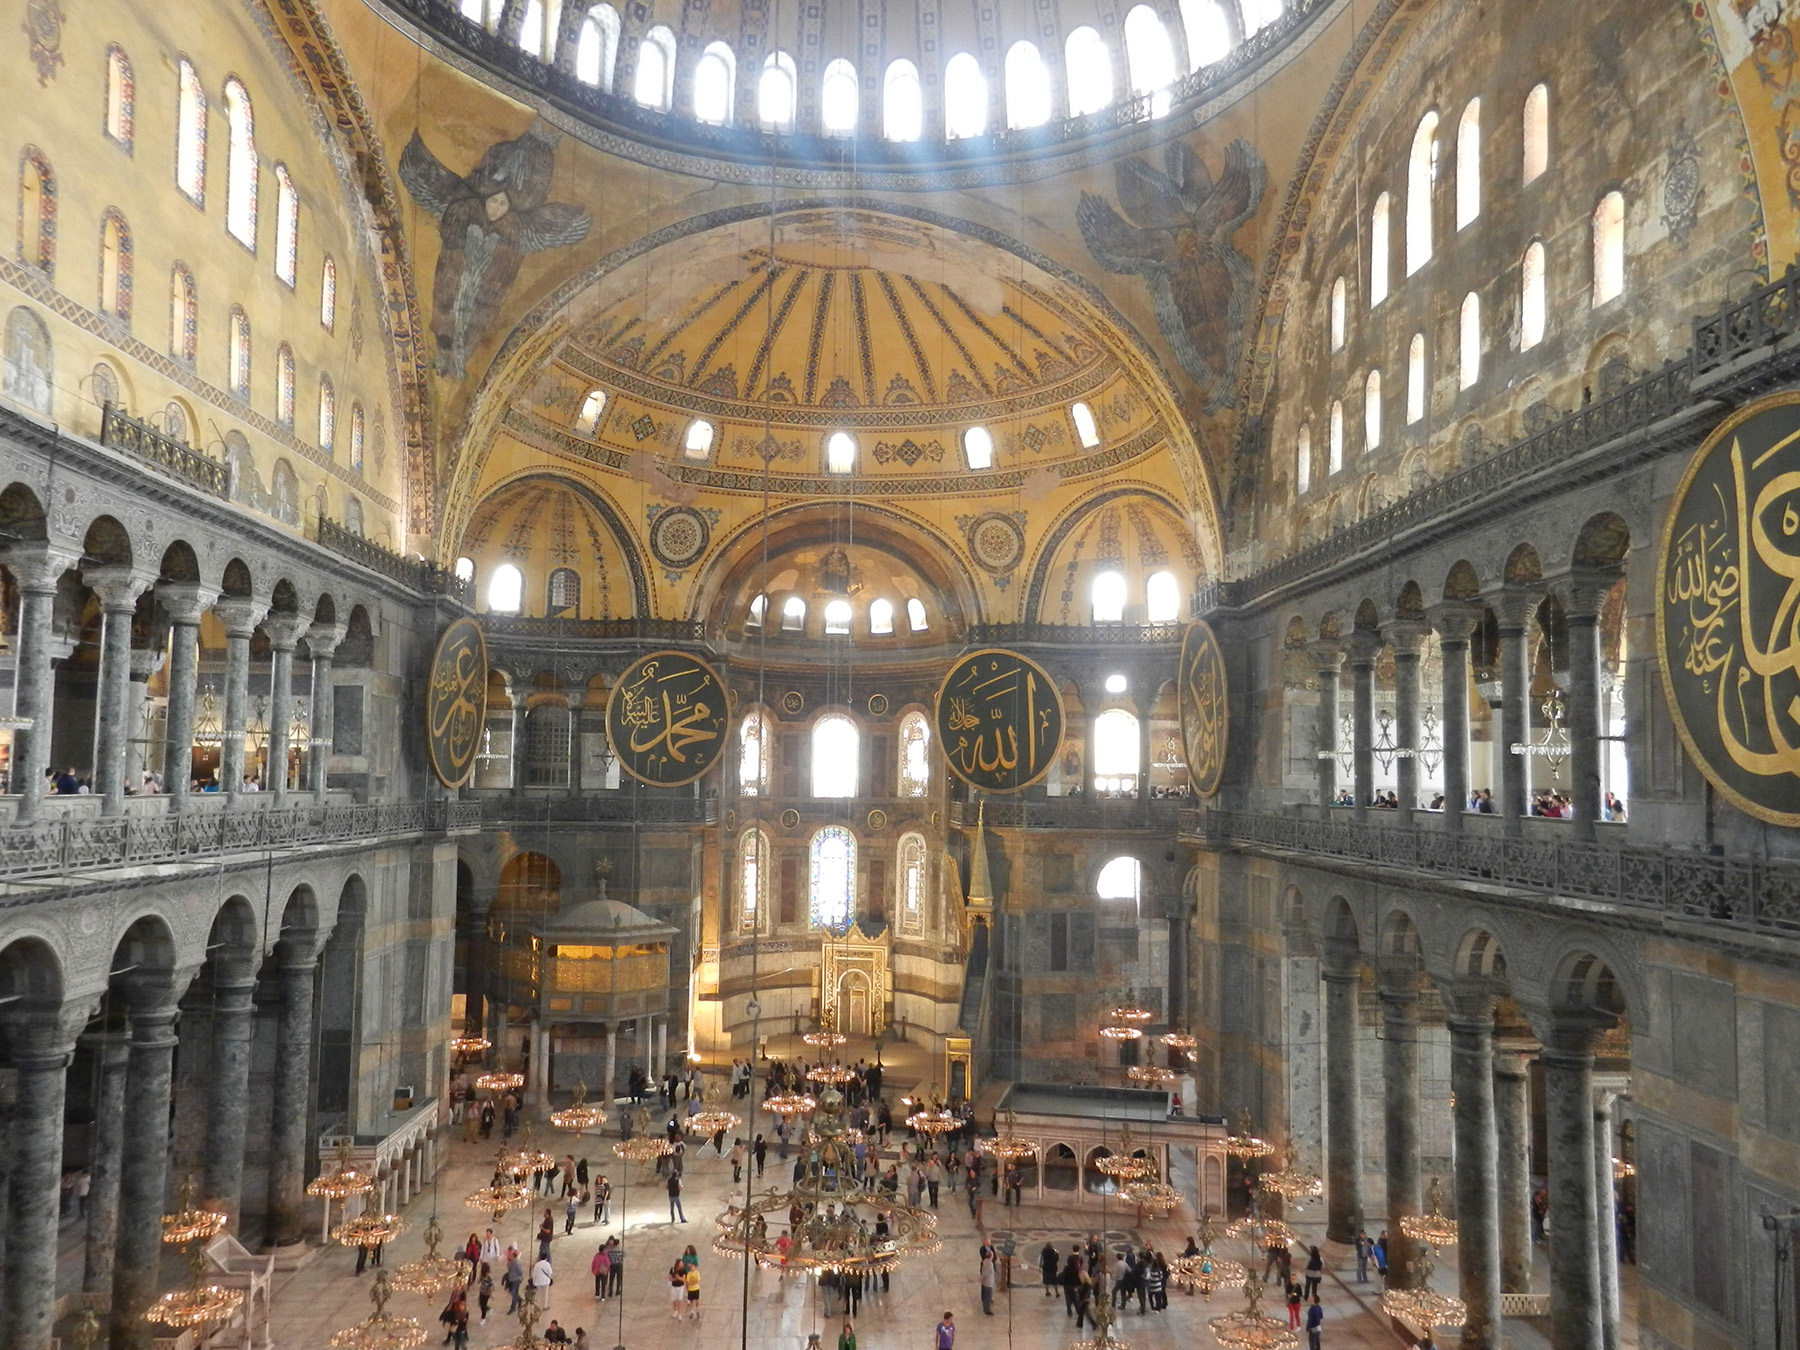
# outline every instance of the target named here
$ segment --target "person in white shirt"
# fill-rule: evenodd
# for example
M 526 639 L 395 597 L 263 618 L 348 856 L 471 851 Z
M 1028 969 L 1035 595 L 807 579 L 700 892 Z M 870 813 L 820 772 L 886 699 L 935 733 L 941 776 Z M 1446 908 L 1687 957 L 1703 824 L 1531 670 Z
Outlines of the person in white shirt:
M 548 1258 L 541 1258 L 533 1265 L 530 1281 L 535 1293 L 535 1299 L 539 1309 L 548 1309 L 550 1305 L 550 1287 L 553 1283 L 553 1271 L 551 1263 Z

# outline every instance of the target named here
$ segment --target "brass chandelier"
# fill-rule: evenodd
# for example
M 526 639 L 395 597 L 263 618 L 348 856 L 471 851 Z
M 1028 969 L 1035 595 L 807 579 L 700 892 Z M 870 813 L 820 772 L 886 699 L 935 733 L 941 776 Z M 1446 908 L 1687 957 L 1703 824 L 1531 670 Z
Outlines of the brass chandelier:
M 244 1291 L 207 1283 L 205 1245 L 228 1224 L 228 1215 L 195 1207 L 196 1185 L 191 1175 L 184 1180 L 179 1192 L 180 1211 L 162 1217 L 162 1240 L 165 1244 L 186 1246 L 192 1281 L 188 1288 L 165 1293 L 145 1311 L 145 1320 L 179 1329 L 199 1327 L 228 1319 L 244 1302 Z
M 702 1092 L 702 1109 L 689 1117 L 687 1123 L 690 1130 L 699 1135 L 713 1135 L 734 1129 L 742 1123 L 742 1118 L 735 1113 L 720 1106 L 716 1099 L 717 1086 L 713 1085 Z
M 1218 1342 L 1235 1350 L 1291 1350 L 1299 1344 L 1297 1334 L 1289 1328 L 1286 1320 L 1266 1315 L 1260 1311 L 1259 1302 L 1263 1286 L 1261 1279 L 1251 1272 L 1243 1283 L 1247 1306 L 1241 1310 L 1210 1319 L 1209 1326 Z
M 397 1214 L 381 1212 L 378 1198 L 371 1192 L 364 1197 L 364 1212 L 355 1219 L 347 1219 L 331 1231 L 331 1239 L 346 1247 L 376 1247 L 391 1241 L 405 1229 L 406 1224 Z
M 1435 1176 L 1430 1185 L 1428 1195 L 1429 1210 L 1427 1214 L 1402 1216 L 1399 1221 L 1400 1230 L 1409 1238 L 1434 1249 L 1455 1245 L 1458 1239 L 1458 1226 L 1456 1221 L 1442 1215 L 1443 1195 L 1441 1180 Z
M 1225 1149 L 1229 1155 L 1242 1161 L 1247 1161 L 1270 1157 L 1275 1151 L 1275 1144 L 1253 1134 L 1248 1117 L 1240 1117 L 1232 1132 L 1225 1140 Z
M 1016 1136 L 1016 1113 L 1008 1106 L 1003 1118 L 1004 1129 L 994 1136 L 978 1138 L 975 1146 L 983 1154 L 993 1158 L 1003 1164 L 1035 1157 L 1037 1152 L 1037 1146 Z
M 339 1140 L 336 1170 L 329 1174 L 322 1174 L 306 1185 L 306 1193 L 311 1196 L 341 1201 L 353 1196 L 365 1194 L 374 1188 L 373 1177 L 352 1165 L 349 1140 Z
M 930 1105 L 922 1104 L 904 1119 L 908 1128 L 935 1138 L 960 1129 L 963 1123 L 960 1117 L 940 1104 L 937 1094 L 937 1085 L 934 1081 L 923 1101 Z
M 1203 1216 L 1199 1233 L 1200 1251 L 1192 1256 L 1180 1256 L 1171 1261 L 1171 1269 L 1178 1281 L 1193 1286 L 1208 1302 L 1215 1289 L 1241 1287 L 1249 1272 L 1244 1264 L 1215 1256 L 1212 1249 L 1214 1234 L 1213 1216 L 1209 1213 Z
M 573 1101 L 569 1107 L 552 1111 L 549 1116 L 552 1125 L 558 1129 L 579 1132 L 597 1128 L 605 1123 L 608 1118 L 606 1110 L 600 1105 L 586 1103 L 587 1090 L 585 1081 L 578 1080 Z
M 370 1294 L 375 1309 L 366 1320 L 332 1334 L 330 1344 L 338 1350 L 410 1350 L 426 1341 L 427 1333 L 415 1318 L 388 1316 L 384 1307 L 393 1294 L 390 1279 L 385 1270 L 378 1269 Z
M 439 1255 L 438 1248 L 444 1234 L 435 1214 L 430 1217 L 423 1234 L 426 1247 L 426 1256 L 397 1268 L 390 1279 L 392 1286 L 404 1292 L 418 1293 L 430 1300 L 465 1285 L 467 1272 L 462 1261 Z
M 523 1088 L 526 1079 L 522 1073 L 503 1071 L 491 1071 L 476 1077 L 475 1085 L 479 1089 L 497 1093 L 513 1091 Z
M 450 1042 L 450 1048 L 453 1053 L 460 1056 L 468 1056 L 486 1053 L 493 1045 L 487 1037 L 478 1036 L 461 1036 L 453 1038 Z
M 631 1137 L 613 1145 L 614 1155 L 625 1161 L 641 1163 L 651 1162 L 674 1151 L 674 1144 L 662 1135 L 651 1131 L 648 1109 L 640 1106 L 632 1115 L 633 1133 Z
M 1156 1165 L 1152 1159 L 1133 1152 L 1133 1137 L 1129 1124 L 1121 1128 L 1119 1149 L 1095 1160 L 1094 1165 L 1096 1170 L 1122 1184 L 1150 1177 L 1157 1171 Z

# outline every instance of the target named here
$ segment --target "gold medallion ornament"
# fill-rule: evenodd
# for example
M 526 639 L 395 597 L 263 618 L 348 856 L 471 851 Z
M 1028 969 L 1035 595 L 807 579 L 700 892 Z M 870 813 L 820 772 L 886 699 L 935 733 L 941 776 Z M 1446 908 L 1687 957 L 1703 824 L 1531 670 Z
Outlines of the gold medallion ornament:
M 1187 629 L 1180 656 L 1178 691 L 1183 746 L 1195 795 L 1209 798 L 1217 793 L 1224 773 L 1228 735 L 1227 674 L 1224 658 L 1216 635 L 1208 623 L 1198 620 Z
M 1732 804 L 1763 822 L 1800 826 L 1800 641 L 1796 637 L 1796 615 L 1800 600 L 1800 391 L 1762 400 L 1728 418 L 1703 444 L 1687 468 L 1667 517 L 1657 571 L 1656 620 L 1660 667 L 1667 701 L 1682 743 L 1708 781 Z
M 730 714 L 725 689 L 716 671 L 708 663 L 681 651 L 661 651 L 638 659 L 615 684 L 607 704 L 606 726 L 609 742 L 621 765 L 636 779 L 650 786 L 677 787 L 696 782 L 720 760 L 725 747 Z
M 427 725 L 429 754 L 434 772 L 445 787 L 461 787 L 472 774 L 485 723 L 488 667 L 484 635 L 479 625 L 468 617 L 455 620 L 441 637 L 433 659 L 427 693 Z
M 952 771 L 970 786 L 990 792 L 1016 792 L 1034 784 L 1047 773 L 1063 740 L 1064 714 L 1059 691 L 1051 678 L 1038 664 L 1015 652 L 990 647 L 967 654 L 950 669 L 936 694 L 934 721 Z

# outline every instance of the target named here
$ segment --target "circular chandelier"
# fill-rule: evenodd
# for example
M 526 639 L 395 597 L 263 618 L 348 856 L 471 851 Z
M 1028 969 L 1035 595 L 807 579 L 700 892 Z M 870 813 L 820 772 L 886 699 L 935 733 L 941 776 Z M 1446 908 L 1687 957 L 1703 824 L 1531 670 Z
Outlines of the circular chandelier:
M 418 1293 L 430 1299 L 466 1285 L 467 1272 L 463 1261 L 439 1255 L 438 1248 L 443 1236 L 442 1230 L 434 1213 L 429 1220 L 424 1232 L 426 1256 L 402 1265 L 396 1269 L 390 1280 L 392 1286 L 405 1292 Z
M 517 1090 L 524 1086 L 525 1078 L 523 1073 L 499 1071 L 491 1071 L 476 1077 L 475 1086 L 479 1089 L 492 1092 L 505 1092 Z
M 386 1271 L 378 1269 L 370 1295 L 375 1310 L 364 1321 L 334 1333 L 329 1343 L 338 1350 L 410 1350 L 427 1340 L 427 1333 L 415 1318 L 386 1316 L 385 1306 L 391 1295 L 391 1283 Z
M 806 1072 L 807 1079 L 815 1083 L 840 1087 L 852 1080 L 855 1076 L 855 1071 L 837 1062 L 815 1066 Z
M 741 1117 L 717 1104 L 715 1087 L 702 1091 L 702 1109 L 688 1118 L 688 1128 L 697 1135 L 713 1135 L 736 1128 L 741 1122 Z
M 1101 1026 L 1099 1030 L 1099 1035 L 1104 1038 L 1115 1041 L 1134 1041 L 1140 1039 L 1143 1035 L 1142 1029 L 1134 1025 L 1109 1023 Z
M 788 1118 L 808 1113 L 816 1109 L 818 1102 L 811 1094 L 802 1092 L 785 1092 L 771 1095 L 765 1098 L 763 1104 L 766 1109 L 775 1114 Z
M 1109 1152 L 1094 1161 L 1094 1168 L 1119 1183 L 1126 1183 L 1151 1177 L 1158 1169 L 1152 1159 L 1132 1151 L 1133 1137 L 1128 1124 L 1121 1129 L 1118 1152 Z
M 976 1148 L 983 1154 L 1003 1163 L 1009 1163 L 1035 1157 L 1037 1152 L 1035 1145 L 1018 1137 L 1016 1133 L 1016 1114 L 1009 1106 L 1003 1116 L 1004 1130 L 991 1137 L 983 1137 L 976 1140 Z
M 1198 1047 L 1198 1039 L 1190 1033 L 1173 1030 L 1162 1035 L 1159 1039 L 1165 1047 L 1185 1054 L 1189 1054 Z
M 180 1329 L 197 1327 L 229 1318 L 244 1302 L 244 1291 L 206 1282 L 205 1244 L 226 1227 L 228 1215 L 199 1209 L 195 1203 L 197 1187 L 191 1174 L 184 1179 L 178 1194 L 179 1212 L 162 1216 L 162 1242 L 171 1245 L 185 1245 L 193 1281 L 188 1288 L 167 1292 L 149 1306 L 144 1315 L 148 1321 Z
M 223 1213 L 201 1209 L 193 1205 L 192 1198 L 195 1187 L 190 1176 L 183 1184 L 179 1200 L 183 1208 L 175 1213 L 161 1216 L 162 1240 L 165 1244 L 178 1245 L 193 1241 L 209 1241 L 225 1228 L 229 1217 Z
M 1246 1307 L 1241 1310 L 1210 1319 L 1209 1326 L 1217 1340 L 1223 1345 L 1239 1350 L 1291 1350 L 1299 1344 L 1297 1334 L 1289 1328 L 1286 1320 L 1265 1315 L 1258 1309 L 1263 1282 L 1252 1274 L 1245 1281 Z
M 556 1166 L 556 1160 L 554 1155 L 536 1146 L 528 1123 L 518 1148 L 509 1152 L 503 1151 L 500 1160 L 500 1169 L 518 1178 L 549 1170 Z
M 835 1049 L 847 1043 L 848 1037 L 842 1033 L 826 1027 L 818 1027 L 805 1033 L 801 1038 L 804 1043 L 817 1049 Z
M 1213 1216 L 1208 1213 L 1202 1216 L 1199 1235 L 1200 1249 L 1195 1255 L 1178 1257 L 1169 1263 L 1178 1280 L 1196 1289 L 1208 1300 L 1216 1289 L 1242 1286 L 1249 1273 L 1244 1263 L 1214 1257 L 1212 1249 L 1214 1230 Z
M 1165 1067 L 1150 1065 L 1132 1065 L 1127 1068 L 1126 1076 L 1129 1081 L 1152 1087 L 1166 1087 L 1176 1082 L 1178 1075 L 1172 1070 Z
M 938 1104 L 937 1085 L 934 1081 L 924 1099 L 929 1105 L 921 1105 L 905 1118 L 905 1124 L 913 1131 L 935 1137 L 961 1129 L 963 1122 L 954 1112 Z
M 1429 1212 L 1424 1215 L 1402 1216 L 1399 1221 L 1400 1230 L 1407 1237 L 1435 1249 L 1455 1245 L 1458 1239 L 1458 1226 L 1456 1221 L 1442 1214 L 1443 1193 L 1440 1179 L 1434 1176 L 1428 1192 Z
M 1130 1182 L 1119 1190 L 1121 1199 L 1141 1210 L 1165 1217 L 1179 1206 L 1183 1198 L 1179 1190 L 1154 1176 L 1150 1176 Z
M 1261 1189 L 1296 1204 L 1318 1199 L 1323 1195 L 1324 1187 L 1323 1179 L 1316 1173 L 1301 1172 L 1289 1167 L 1265 1173 L 1257 1179 Z
M 464 1056 L 482 1054 L 492 1048 L 492 1042 L 484 1036 L 459 1036 L 450 1040 L 450 1048 L 454 1054 Z
M 1136 1003 L 1133 992 L 1128 990 L 1124 1002 L 1107 1010 L 1098 1033 L 1104 1038 L 1118 1042 L 1139 1040 L 1144 1034 L 1143 1026 L 1155 1018 L 1152 1011 Z
M 1413 1280 L 1411 1287 L 1391 1288 L 1382 1294 L 1380 1301 L 1381 1308 L 1387 1315 L 1427 1330 L 1438 1327 L 1463 1325 L 1467 1315 L 1466 1306 L 1461 1299 L 1428 1288 L 1434 1262 L 1427 1254 L 1410 1263 Z
M 1275 1151 L 1275 1144 L 1252 1134 L 1248 1118 L 1241 1118 L 1233 1132 L 1225 1140 L 1225 1150 L 1230 1156 L 1246 1161 L 1264 1158 L 1272 1155 Z
M 616 1156 L 625 1161 L 647 1163 L 673 1152 L 675 1145 L 664 1136 L 651 1131 L 648 1109 L 640 1106 L 632 1115 L 633 1131 L 631 1137 L 615 1144 L 613 1150 Z
M 1228 1224 L 1224 1231 L 1228 1237 L 1248 1239 L 1260 1249 L 1275 1246 L 1292 1246 L 1297 1239 L 1296 1230 L 1283 1222 L 1254 1212 Z
M 495 1180 L 488 1185 L 468 1195 L 464 1203 L 471 1209 L 492 1214 L 497 1223 L 510 1210 L 527 1206 L 530 1202 L 530 1194 L 522 1185 L 504 1179 L 504 1174 L 497 1168 Z
M 1095 1335 L 1090 1339 L 1079 1340 L 1069 1343 L 1068 1350 L 1130 1350 L 1129 1343 L 1112 1335 L 1113 1315 L 1110 1298 L 1097 1300 L 1091 1312 L 1094 1322 Z
M 373 1177 L 352 1165 L 349 1140 L 340 1140 L 337 1153 L 337 1164 L 335 1172 L 321 1175 L 306 1185 L 306 1193 L 311 1196 L 341 1201 L 353 1196 L 367 1193 L 375 1187 Z
M 607 1111 L 601 1106 L 588 1104 L 586 1100 L 587 1089 L 584 1081 L 578 1080 L 573 1101 L 569 1107 L 552 1111 L 549 1118 L 554 1128 L 578 1132 L 598 1128 L 608 1119 Z
M 406 1224 L 397 1214 L 380 1212 L 373 1194 L 365 1197 L 365 1208 L 363 1213 L 355 1219 L 347 1219 L 331 1231 L 331 1239 L 346 1247 L 375 1247 L 391 1241 L 406 1228 Z

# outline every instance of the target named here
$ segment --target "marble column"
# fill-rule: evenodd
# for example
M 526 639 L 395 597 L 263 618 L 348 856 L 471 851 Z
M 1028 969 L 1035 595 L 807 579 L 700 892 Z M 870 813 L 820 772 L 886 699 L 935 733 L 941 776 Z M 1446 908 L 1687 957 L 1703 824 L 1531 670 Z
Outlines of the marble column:
M 1339 673 L 1343 657 L 1343 648 L 1337 642 L 1319 642 L 1311 645 L 1308 650 L 1314 662 L 1319 685 L 1316 734 L 1318 795 L 1321 807 L 1328 809 L 1333 805 L 1337 790 L 1338 706 Z
M 1139 765 L 1136 791 L 1138 800 L 1146 800 L 1150 797 L 1151 771 L 1153 753 L 1151 723 L 1151 715 L 1157 699 L 1153 694 L 1135 701 L 1135 711 L 1138 727 L 1138 753 Z
M 1444 792 L 1443 828 L 1451 832 L 1461 832 L 1470 794 L 1468 759 L 1469 739 L 1469 639 L 1481 617 L 1476 607 L 1460 602 L 1447 602 L 1430 610 L 1430 622 L 1438 637 L 1441 666 L 1440 711 Z
M 83 1292 L 111 1294 L 117 1238 L 124 1125 L 125 1093 L 129 1060 L 129 1042 L 122 1032 L 105 1032 L 91 1038 L 100 1077 L 91 1154 Z
M 655 1031 L 655 1059 L 658 1074 L 666 1074 L 668 1070 L 667 1037 L 669 1019 L 667 1014 L 657 1019 Z
M 314 975 L 318 955 L 310 936 L 304 942 L 284 940 L 277 952 L 276 976 L 279 986 L 280 1004 L 274 1072 L 267 1225 L 270 1246 L 288 1246 L 304 1240 L 307 1102 L 310 1080 L 314 1014 Z
M 548 1024 L 540 1020 L 532 1023 L 530 1031 L 531 1039 L 531 1061 L 525 1093 L 526 1106 L 535 1110 L 543 1110 L 549 1107 L 550 1043 Z
M 217 596 L 192 582 L 160 583 L 156 598 L 171 621 L 167 714 L 165 733 L 164 778 L 171 811 L 179 814 L 189 809 L 198 653 L 198 633 L 201 617 Z
M 290 612 L 272 613 L 264 619 L 262 626 L 271 644 L 271 688 L 264 790 L 273 792 L 276 806 L 285 805 L 288 794 L 289 725 L 293 715 L 292 674 L 293 653 L 298 639 L 308 622 L 304 617 Z
M 19 717 L 32 719 L 32 726 L 14 732 L 13 789 L 20 797 L 15 819 L 22 822 L 35 818 L 45 791 L 45 772 L 49 765 L 54 689 L 52 664 L 55 644 L 53 633 L 54 605 L 59 577 L 78 560 L 78 553 L 41 543 L 14 544 L 1 555 L 19 590 L 19 621 L 15 652 L 15 711 Z
M 4 1023 L 16 1085 L 8 1133 L 9 1169 L 8 1232 L 5 1253 L 6 1314 L 0 1325 L 7 1350 L 50 1350 L 56 1294 L 60 1189 L 67 1070 L 79 1026 L 68 1025 L 78 1017 L 64 1013 Z
M 570 797 L 579 797 L 582 792 L 582 748 L 581 721 L 583 697 L 580 692 L 569 694 L 569 748 L 568 789 Z
M 1603 1350 L 1618 1350 L 1620 1334 L 1621 1294 L 1619 1280 L 1616 1203 L 1616 1185 L 1613 1174 L 1613 1115 L 1614 1093 L 1606 1088 L 1597 1092 L 1594 1105 L 1596 1225 L 1593 1231 L 1600 1284 Z
M 603 1106 L 609 1111 L 613 1109 L 616 1093 L 616 1066 L 617 1036 L 618 1027 L 616 1022 L 609 1022 L 606 1028 L 606 1044 L 605 1073 L 601 1098 Z
M 1597 1015 L 1561 1014 L 1552 1017 L 1540 1057 L 1544 1072 L 1549 1192 L 1553 1206 L 1549 1228 L 1552 1350 L 1595 1350 L 1603 1345 L 1601 1282 L 1595 1237 L 1598 1222 L 1593 1103 L 1593 1050 L 1608 1020 Z
M 1328 1138 L 1327 1161 L 1327 1236 L 1335 1242 L 1351 1243 L 1363 1221 L 1362 1182 L 1362 1141 L 1357 1031 L 1360 972 L 1353 963 L 1339 962 L 1337 968 L 1324 970 Z
M 1422 1192 L 1419 1141 L 1419 1021 L 1416 976 L 1391 974 L 1383 979 L 1380 997 L 1383 1016 L 1383 1065 L 1385 1108 L 1386 1223 L 1389 1234 L 1389 1285 L 1408 1288 L 1417 1283 L 1411 1263 L 1420 1255 L 1418 1244 L 1405 1237 L 1400 1228 L 1400 1219 L 1421 1213 Z
M 310 740 L 305 759 L 308 786 L 314 803 L 322 806 L 327 802 L 329 760 L 332 748 L 335 701 L 332 679 L 333 655 L 345 632 L 344 625 L 323 625 L 315 623 L 305 635 L 311 662 L 312 715 L 310 719 Z
M 230 1216 L 232 1231 L 237 1231 L 242 1204 L 242 1189 L 247 1133 L 254 983 L 254 976 L 245 963 L 242 970 L 221 969 L 214 979 L 211 1024 L 210 1094 L 204 1188 L 207 1205 Z
M 1397 794 L 1402 822 L 1410 825 L 1420 801 L 1418 752 L 1421 738 L 1420 711 L 1420 675 L 1421 657 L 1430 628 L 1421 620 L 1394 620 L 1384 630 L 1384 638 L 1393 647 L 1395 656 L 1395 729 Z
M 1496 1130 L 1493 1069 L 1493 998 L 1480 990 L 1451 993 L 1452 1011 L 1447 1020 L 1451 1047 L 1451 1079 L 1455 1156 L 1454 1181 L 1458 1239 L 1457 1251 L 1460 1295 L 1468 1308 L 1460 1342 L 1464 1350 L 1499 1350 L 1501 1291 Z
M 1513 746 L 1529 742 L 1531 717 L 1531 683 L 1529 631 L 1542 598 L 1541 592 L 1508 587 L 1493 602 L 1498 619 L 1499 659 L 1502 688 L 1499 735 L 1494 748 L 1501 770 L 1499 814 L 1503 817 L 1503 832 L 1510 836 L 1521 835 L 1528 808 L 1529 773 L 1528 756 L 1511 753 Z
M 116 816 L 124 810 L 127 742 L 135 730 L 131 727 L 129 688 L 132 629 L 138 597 L 155 580 L 124 565 L 105 565 L 83 568 L 83 579 L 100 604 L 102 620 L 95 714 L 96 727 L 93 790 L 101 799 L 101 815 Z
M 142 1314 L 158 1294 L 161 1254 L 161 1220 L 168 1194 L 170 1142 L 170 1103 L 173 1055 L 178 1039 L 173 1030 L 178 1013 L 175 996 L 165 988 L 155 993 L 146 992 L 130 998 L 130 1054 L 125 1093 L 124 1126 L 125 1145 L 120 1173 L 120 1201 L 112 1300 L 112 1350 L 150 1350 L 153 1332 Z
M 1498 1048 L 1494 1056 L 1494 1100 L 1496 1132 L 1498 1221 L 1502 1292 L 1529 1293 L 1533 1257 L 1530 1230 L 1530 1179 L 1531 1122 L 1528 1065 L 1526 1057 L 1517 1047 Z
M 1575 839 L 1592 840 L 1596 837 L 1596 823 L 1603 818 L 1603 791 L 1601 783 L 1602 710 L 1600 700 L 1601 635 L 1599 613 L 1613 578 L 1578 572 L 1570 584 L 1566 622 L 1569 662 L 1565 723 L 1570 743 L 1572 829 Z
M 141 785 L 147 770 L 156 767 L 147 738 L 145 722 L 145 707 L 148 697 L 147 682 L 162 666 L 165 654 L 160 646 L 131 648 L 126 708 L 127 746 L 126 771 L 127 781 Z
M 235 798 L 240 792 L 245 773 L 245 743 L 247 730 L 250 645 L 256 627 L 266 610 L 265 606 L 247 596 L 225 596 L 215 603 L 214 610 L 225 630 L 226 636 L 220 777 L 221 789 Z
M 1374 669 L 1381 645 L 1378 634 L 1358 629 L 1349 642 L 1349 661 L 1352 677 L 1352 709 L 1353 731 L 1352 757 L 1353 789 L 1357 820 L 1366 820 L 1374 792 Z

